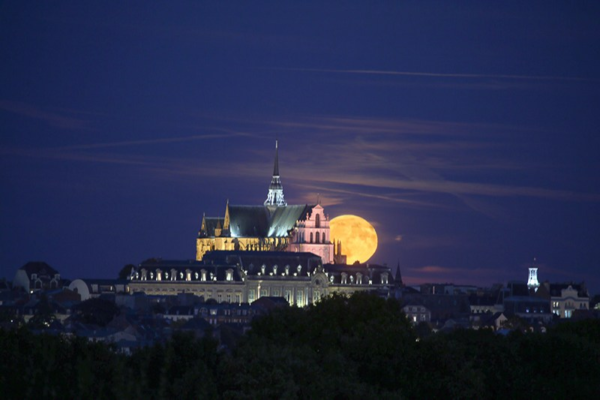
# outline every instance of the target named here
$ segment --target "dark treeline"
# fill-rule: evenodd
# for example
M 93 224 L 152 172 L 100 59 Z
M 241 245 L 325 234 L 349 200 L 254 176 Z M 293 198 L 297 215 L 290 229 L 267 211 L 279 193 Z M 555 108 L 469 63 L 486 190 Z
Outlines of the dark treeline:
M 231 352 L 218 351 L 218 343 L 209 336 L 199 339 L 177 333 L 167 344 L 144 348 L 129 356 L 117 354 L 107 345 L 89 342 L 82 338 L 67 339 L 54 336 L 33 334 L 27 330 L 0 331 L 0 397 L 4 399 L 200 399 L 324 399 L 471 398 L 475 399 L 600 398 L 600 320 L 563 323 L 543 334 L 514 332 L 505 337 L 486 330 L 460 330 L 447 334 L 435 334 L 420 338 L 401 312 L 398 301 L 381 299 L 367 294 L 356 294 L 349 298 L 333 296 L 307 309 L 287 308 L 278 310 L 253 322 L 252 329 Z

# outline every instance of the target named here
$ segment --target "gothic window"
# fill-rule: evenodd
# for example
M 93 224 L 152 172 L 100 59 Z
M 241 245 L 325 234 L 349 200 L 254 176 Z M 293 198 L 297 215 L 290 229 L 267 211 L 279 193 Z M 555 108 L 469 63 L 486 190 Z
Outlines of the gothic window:
M 315 242 L 317 243 L 320 243 L 320 233 L 318 232 L 316 232 L 316 238 Z
M 320 214 L 316 214 L 315 222 L 315 226 L 316 228 L 320 228 Z

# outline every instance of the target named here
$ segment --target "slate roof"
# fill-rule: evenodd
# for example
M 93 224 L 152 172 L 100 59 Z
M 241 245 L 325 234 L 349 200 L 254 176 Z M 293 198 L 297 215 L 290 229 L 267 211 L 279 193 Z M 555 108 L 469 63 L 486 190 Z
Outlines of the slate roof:
M 234 266 L 238 263 L 250 275 L 255 275 L 261 272 L 262 265 L 265 265 L 267 274 L 273 271 L 273 266 L 278 265 L 278 275 L 283 272 L 286 265 L 290 265 L 290 274 L 295 273 L 298 265 L 302 265 L 302 273 L 306 274 L 307 271 L 311 271 L 321 264 L 321 258 L 313 253 L 301 252 L 296 252 L 234 251 L 212 251 L 206 253 L 203 258 L 203 262 L 207 265 L 227 265 Z
M 294 228 L 296 221 L 306 219 L 307 215 L 311 212 L 314 205 L 289 205 L 281 207 L 271 206 L 262 206 L 228 205 L 230 222 L 229 229 L 230 237 L 266 237 L 273 238 L 289 236 L 290 231 Z M 224 227 L 225 218 L 217 217 L 204 217 L 205 230 L 200 231 L 199 236 L 203 237 L 210 236 L 215 236 L 215 230 L 217 226 Z
M 40 277 L 45 276 L 52 278 L 59 273 L 54 268 L 50 267 L 47 263 L 43 262 L 28 262 L 23 266 L 18 269 L 24 270 L 30 279 L 32 274 L 36 274 Z

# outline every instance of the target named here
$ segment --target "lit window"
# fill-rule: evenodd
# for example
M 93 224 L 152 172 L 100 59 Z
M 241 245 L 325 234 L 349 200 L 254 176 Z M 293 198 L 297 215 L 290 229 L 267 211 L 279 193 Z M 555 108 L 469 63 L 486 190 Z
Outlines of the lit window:
M 303 292 L 299 291 L 297 293 L 297 300 L 296 304 L 298 307 L 302 307 L 304 305 L 303 300 Z

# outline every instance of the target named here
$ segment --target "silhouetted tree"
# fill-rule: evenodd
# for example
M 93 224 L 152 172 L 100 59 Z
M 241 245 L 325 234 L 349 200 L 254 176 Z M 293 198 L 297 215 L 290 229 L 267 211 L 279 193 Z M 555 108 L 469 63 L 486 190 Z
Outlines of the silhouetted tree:
M 82 302 L 74 307 L 73 308 L 73 312 L 74 318 L 82 322 L 103 327 L 107 325 L 114 317 L 120 313 L 119 309 L 113 302 L 100 298 L 92 298 Z

